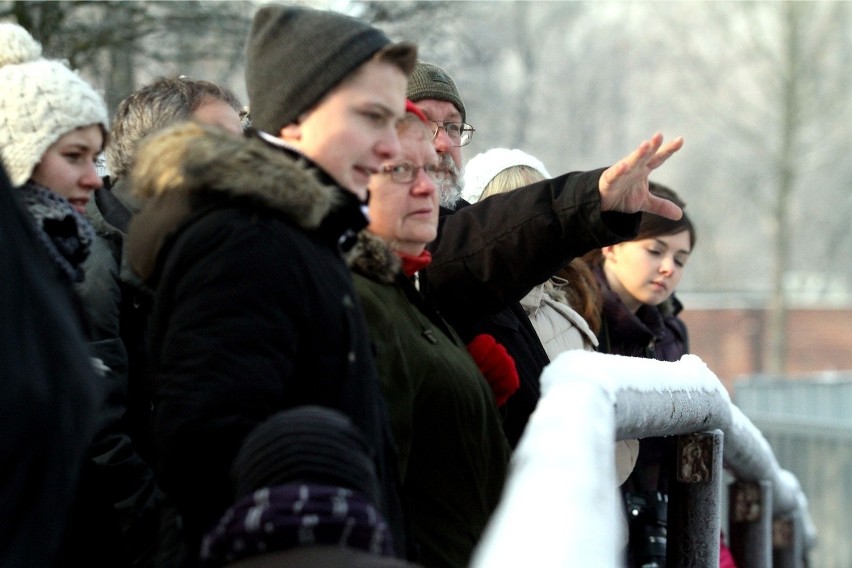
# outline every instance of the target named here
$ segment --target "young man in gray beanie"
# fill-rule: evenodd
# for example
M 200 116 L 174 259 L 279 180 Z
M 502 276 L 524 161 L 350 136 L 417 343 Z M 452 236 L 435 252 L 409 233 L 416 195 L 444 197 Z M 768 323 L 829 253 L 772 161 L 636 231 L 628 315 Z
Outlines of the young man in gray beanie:
M 174 126 L 147 140 L 139 150 L 131 178 L 136 194 L 146 202 L 129 227 L 128 258 L 135 271 L 157 290 L 150 326 L 153 378 L 153 441 L 162 488 L 172 497 L 182 515 L 189 549 L 197 554 L 201 535 L 211 528 L 234 499 L 230 471 L 241 442 L 252 428 L 277 411 L 308 403 L 335 409 L 347 416 L 368 441 L 380 483 L 380 509 L 390 525 L 396 555 L 406 552 L 392 440 L 367 331 L 350 274 L 340 254 L 367 223 L 363 210 L 369 176 L 401 151 L 394 123 L 404 114 L 406 80 L 416 60 L 416 48 L 409 44 L 394 44 L 379 30 L 356 19 L 328 11 L 277 5 L 260 8 L 254 18 L 247 44 L 246 81 L 254 129 L 243 139 L 197 123 Z
M 538 378 L 549 360 L 518 300 L 534 287 L 542 283 L 575 258 L 606 243 L 615 243 L 635 237 L 643 210 L 678 219 L 681 213 L 677 205 L 649 194 L 648 175 L 682 147 L 681 137 L 664 145 L 662 134 L 656 134 L 610 168 L 567 174 L 472 204 L 461 200 L 462 147 L 469 142 L 474 129 L 466 123 L 466 109 L 454 81 L 445 70 L 433 64 L 418 62 L 408 84 L 407 95 L 431 121 L 434 147 L 454 175 L 442 192 L 442 214 L 437 238 L 429 247 L 434 258 L 420 284 L 428 287 L 440 310 L 466 341 L 480 333 L 489 333 L 505 346 L 515 360 L 521 381 L 520 388 L 508 401 L 504 409 L 504 429 L 511 444 L 516 445 L 540 395 Z

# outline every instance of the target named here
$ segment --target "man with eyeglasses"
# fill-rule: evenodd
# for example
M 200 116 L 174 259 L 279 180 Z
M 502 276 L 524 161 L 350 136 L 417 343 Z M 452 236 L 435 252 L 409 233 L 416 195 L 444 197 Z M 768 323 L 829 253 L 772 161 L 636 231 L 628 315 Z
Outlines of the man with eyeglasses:
M 439 66 L 419 61 L 409 80 L 406 96 L 420 108 L 432 124 L 434 146 L 449 174 L 440 189 L 442 212 L 437 238 L 429 247 L 434 260 L 421 277 L 421 287 L 428 286 L 436 305 L 466 341 L 483 332 L 493 335 L 515 359 L 521 382 L 519 389 L 503 407 L 504 431 L 514 448 L 539 397 L 539 376 L 549 360 L 519 301 L 533 287 L 545 281 L 573 259 L 593 249 L 631 239 L 636 235 L 642 210 L 677 219 L 682 213 L 677 205 L 649 194 L 648 175 L 682 147 L 682 137 L 664 144 L 661 133 L 641 143 L 636 150 L 609 168 L 565 174 L 512 192 L 493 196 L 472 205 L 461 199 L 462 146 L 468 144 L 475 129 L 468 124 L 465 106 L 452 78 Z

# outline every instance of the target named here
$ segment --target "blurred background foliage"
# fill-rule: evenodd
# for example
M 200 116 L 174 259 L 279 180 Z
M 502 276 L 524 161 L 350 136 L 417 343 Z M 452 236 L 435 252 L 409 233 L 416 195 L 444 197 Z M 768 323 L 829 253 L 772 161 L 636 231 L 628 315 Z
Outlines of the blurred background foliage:
M 445 68 L 457 82 L 476 132 L 465 159 L 494 146 L 521 148 L 541 158 L 552 174 L 609 165 L 656 131 L 686 138 L 685 148 L 653 177 L 683 195 L 699 231 L 697 246 L 680 290 L 695 306 L 735 300 L 767 309 L 770 316 L 765 369 L 781 371 L 788 309 L 806 306 L 852 308 L 851 160 L 852 88 L 852 4 L 845 2 L 635 2 L 416 1 L 379 2 L 319 1 L 301 3 L 346 12 L 372 21 L 394 38 L 418 42 L 422 58 Z M 244 42 L 256 1 L 135 1 L 0 2 L 0 19 L 17 21 L 32 31 L 51 57 L 65 58 L 102 89 L 112 110 L 131 90 L 157 76 L 184 74 L 227 84 L 245 99 L 242 72 Z

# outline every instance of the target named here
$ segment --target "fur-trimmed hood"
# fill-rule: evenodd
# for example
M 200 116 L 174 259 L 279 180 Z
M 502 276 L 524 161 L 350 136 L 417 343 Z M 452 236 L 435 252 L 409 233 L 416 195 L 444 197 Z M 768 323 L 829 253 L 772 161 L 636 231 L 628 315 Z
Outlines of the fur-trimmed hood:
M 152 273 L 160 250 L 169 237 L 195 212 L 196 197 L 204 193 L 213 197 L 250 201 L 281 213 L 297 226 L 305 230 L 317 230 L 330 212 L 342 202 L 344 193 L 331 179 L 322 181 L 322 171 L 283 148 L 277 148 L 257 138 L 238 137 L 217 128 L 189 122 L 168 128 L 143 143 L 138 151 L 131 179 L 133 194 L 143 201 L 142 211 L 132 220 L 129 232 L 129 252 L 134 270 L 147 280 Z
M 402 264 L 400 259 L 383 238 L 363 229 L 359 234 L 355 246 L 347 253 L 346 258 L 347 263 L 353 271 L 371 279 L 386 283 L 393 283 L 400 272 Z
M 133 194 L 146 199 L 178 191 L 190 193 L 200 191 L 218 192 L 231 197 L 249 197 L 284 213 L 295 223 L 305 229 L 316 229 L 334 204 L 340 188 L 332 184 L 320 182 L 317 169 L 308 167 L 304 160 L 295 160 L 283 150 L 256 138 L 235 137 L 221 129 L 188 122 L 169 128 L 142 145 L 137 156 L 132 177 Z

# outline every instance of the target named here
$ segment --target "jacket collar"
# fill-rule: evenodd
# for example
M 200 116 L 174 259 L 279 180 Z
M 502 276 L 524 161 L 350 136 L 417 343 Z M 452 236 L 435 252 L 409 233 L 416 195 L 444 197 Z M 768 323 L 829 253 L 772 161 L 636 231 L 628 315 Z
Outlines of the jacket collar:
M 359 233 L 356 244 L 346 256 L 346 260 L 353 272 L 371 280 L 385 284 L 394 284 L 399 287 L 412 304 L 449 338 L 455 338 L 455 333 L 434 307 L 429 299 L 422 294 L 414 281 L 403 273 L 401 260 L 384 239 L 364 229 Z
M 249 203 L 278 212 L 300 229 L 317 232 L 340 245 L 348 244 L 356 232 L 367 225 L 362 205 L 355 195 L 339 187 L 325 171 L 291 148 L 264 140 L 251 133 L 245 137 L 238 137 L 220 130 L 189 123 L 174 130 L 158 149 L 164 155 L 177 157 L 160 169 L 152 168 L 146 172 L 137 172 L 133 179 L 134 191 L 147 197 L 139 214 L 130 223 L 131 252 L 134 269 L 146 280 L 151 276 L 159 252 L 169 237 L 200 209 L 199 203 Z
M 384 239 L 364 229 L 358 234 L 356 243 L 346 257 L 347 262 L 353 271 L 371 279 L 386 283 L 393 283 L 401 272 L 401 261 Z
M 417 272 L 428 265 L 431 261 L 431 253 L 425 250 L 419 256 L 406 259 L 407 255 L 396 253 L 384 239 L 364 229 L 358 234 L 355 244 L 346 256 L 347 263 L 354 271 L 377 280 L 388 283 L 393 282 L 400 273 L 411 280 Z M 406 273 L 406 262 L 411 262 L 414 268 L 414 273 Z
M 127 233 L 130 220 L 133 214 L 138 213 L 140 205 L 137 199 L 129 194 L 129 183 L 124 179 L 113 181 L 108 178 L 104 178 L 104 187 L 94 192 L 93 197 L 86 206 L 86 215 L 91 221 L 95 229 L 100 233 L 111 234 L 117 232 L 123 235 Z

